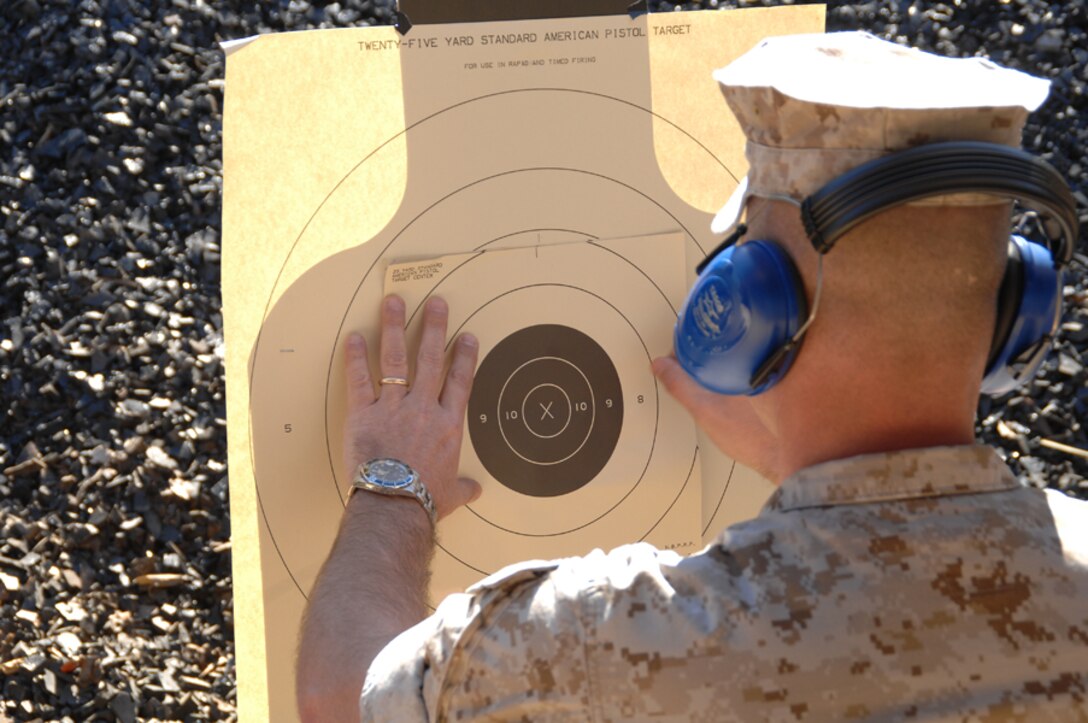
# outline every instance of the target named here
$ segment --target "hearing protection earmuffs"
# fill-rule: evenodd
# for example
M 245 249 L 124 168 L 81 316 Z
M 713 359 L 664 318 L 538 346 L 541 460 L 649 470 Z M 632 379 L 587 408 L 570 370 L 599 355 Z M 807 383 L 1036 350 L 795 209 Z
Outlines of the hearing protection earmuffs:
M 997 298 L 997 318 L 982 391 L 992 395 L 1002 394 L 1029 380 L 1036 373 L 1052 344 L 1061 316 L 1062 271 L 1072 258 L 1078 229 L 1075 200 L 1059 173 L 1046 162 L 1020 150 L 1001 145 L 978 142 L 946 142 L 918 147 L 873 160 L 837 177 L 802 202 L 801 215 L 809 239 L 819 254 L 830 252 L 838 238 L 863 221 L 887 209 L 921 199 L 955 193 L 982 193 L 1017 201 L 1037 214 L 1047 240 L 1045 245 L 1014 235 L 1009 240 L 1007 265 Z M 684 370 L 704 387 L 728 395 L 756 395 L 770 388 L 784 376 L 795 358 L 811 318 L 798 271 L 783 247 L 770 240 L 741 240 L 747 230 L 743 224 L 696 267 L 699 276 L 681 310 L 675 330 L 675 353 Z

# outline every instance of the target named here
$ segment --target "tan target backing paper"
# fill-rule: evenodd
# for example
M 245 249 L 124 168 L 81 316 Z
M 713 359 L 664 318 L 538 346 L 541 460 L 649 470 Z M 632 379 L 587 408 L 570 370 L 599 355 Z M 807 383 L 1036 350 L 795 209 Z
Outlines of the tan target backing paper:
M 718 243 L 709 222 L 745 172 L 742 138 L 709 74 L 769 35 L 823 30 L 823 6 L 417 27 L 403 37 L 389 27 L 266 35 L 228 47 L 224 132 L 223 287 L 228 353 L 228 421 L 240 718 L 247 720 L 294 720 L 293 663 L 305 597 L 332 542 L 343 506 L 344 473 L 336 464 L 343 408 L 342 341 L 351 330 L 375 337 L 378 302 L 387 286 L 418 302 L 433 291 L 453 300 L 451 317 L 481 336 L 484 354 L 525 329 L 507 348 L 561 326 L 565 352 L 492 361 L 507 386 L 488 391 L 495 414 L 519 413 L 500 430 L 513 467 L 477 453 L 467 432 L 462 471 L 489 485 L 488 494 L 444 523 L 434 593 L 462 586 L 499 563 L 485 547 L 501 543 L 512 557 L 551 557 L 642 538 L 684 551 L 759 508 L 770 486 L 694 438 L 691 423 L 649 376 L 649 356 L 667 352 L 671 321 L 699 258 Z M 585 440 L 612 450 L 588 467 L 563 469 L 563 490 L 545 489 L 546 476 L 527 472 L 527 487 L 495 478 L 517 480 L 517 470 L 559 465 Z M 445 280 L 389 270 L 392 263 L 451 261 L 453 255 L 466 263 Z M 528 496 L 540 512 L 530 518 L 509 510 Z M 480 535 L 478 547 L 462 541 Z

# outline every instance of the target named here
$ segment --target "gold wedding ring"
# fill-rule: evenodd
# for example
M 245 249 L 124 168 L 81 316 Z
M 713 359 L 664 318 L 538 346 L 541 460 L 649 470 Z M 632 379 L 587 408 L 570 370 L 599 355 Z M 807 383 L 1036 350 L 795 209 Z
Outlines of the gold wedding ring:
M 399 377 L 383 377 L 380 381 L 380 385 L 396 385 L 408 387 L 409 383 L 407 379 Z

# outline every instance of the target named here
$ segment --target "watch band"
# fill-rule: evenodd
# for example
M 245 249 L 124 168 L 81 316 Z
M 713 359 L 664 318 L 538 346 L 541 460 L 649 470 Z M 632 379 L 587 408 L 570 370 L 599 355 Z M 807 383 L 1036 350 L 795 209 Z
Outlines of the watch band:
M 407 464 L 399 460 L 388 458 L 377 458 L 360 465 L 352 482 L 352 486 L 349 496 L 357 490 L 362 490 L 390 496 L 397 496 L 413 498 L 417 500 L 427 513 L 433 528 L 437 523 L 437 511 L 432 496 L 415 471 Z M 386 476 L 391 469 L 400 479 L 391 479 Z

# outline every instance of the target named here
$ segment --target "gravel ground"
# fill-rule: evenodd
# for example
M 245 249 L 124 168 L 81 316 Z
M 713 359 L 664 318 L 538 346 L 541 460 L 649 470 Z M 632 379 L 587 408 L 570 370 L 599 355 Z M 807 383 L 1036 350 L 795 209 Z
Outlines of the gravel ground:
M 0 390 L 0 720 L 227 720 L 236 718 L 219 261 L 223 61 L 217 42 L 261 32 L 391 23 L 391 3 L 353 0 L 323 6 L 296 0 L 211 2 L 203 0 L 2 0 L 0 24 Z M 860 29 L 950 55 L 978 55 L 1055 80 L 1050 99 L 1025 132 L 1025 146 L 1055 164 L 1071 181 L 1083 210 L 1086 198 L 1088 13 L 1082 0 L 923 3 L 904 0 L 830 5 L 829 29 Z M 981 403 L 979 434 L 1005 452 L 1015 470 L 1028 482 L 1088 498 L 1085 419 L 1088 352 L 1088 292 L 1083 264 L 1067 278 L 1065 335 L 1041 378 L 1023 393 Z M 671 11 L 670 3 L 650 3 L 653 11 Z

